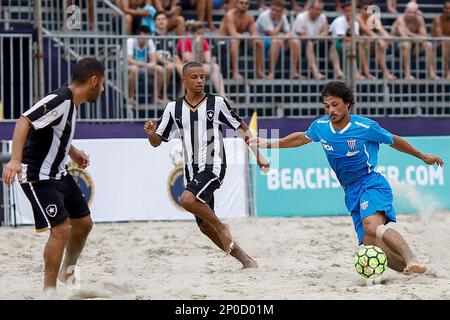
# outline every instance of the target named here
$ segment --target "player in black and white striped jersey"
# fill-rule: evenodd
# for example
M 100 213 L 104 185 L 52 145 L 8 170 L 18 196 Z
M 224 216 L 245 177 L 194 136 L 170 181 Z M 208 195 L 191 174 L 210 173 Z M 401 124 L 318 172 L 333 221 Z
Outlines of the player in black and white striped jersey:
M 204 89 L 206 75 L 201 64 L 194 62 L 190 62 L 183 66 L 183 81 L 187 90 L 187 94 L 178 100 L 168 103 L 159 122 L 148 121 L 143 125 L 152 146 L 156 147 L 179 134 L 183 148 L 185 168 L 184 172 L 185 190 L 181 196 L 181 204 L 188 211 L 194 214 L 201 231 L 207 236 L 220 248 L 234 257 L 242 263 L 244 268 L 254 268 L 258 266 L 257 262 L 245 253 L 233 240 L 228 225 L 221 222 L 214 212 L 214 191 L 219 188 L 225 176 L 226 168 L 226 159 L 221 127 L 224 123 L 239 132 L 241 137 L 247 141 L 252 135 L 246 123 L 241 120 L 223 97 L 205 93 Z M 258 164 L 263 171 L 268 171 L 269 167 L 268 163 L 255 147 L 251 149 L 256 156 Z
M 32 207 L 35 221 L 36 230 L 40 232 L 50 229 L 50 235 L 44 251 L 45 268 L 44 291 L 56 288 L 57 278 L 65 283 L 74 271 L 74 267 L 82 250 L 93 223 L 90 216 L 90 211 L 81 190 L 66 169 L 66 161 L 68 156 L 82 168 L 86 168 L 90 163 L 87 155 L 73 146 L 71 142 L 74 134 L 77 110 L 83 102 L 95 102 L 104 91 L 105 73 L 104 66 L 94 58 L 86 58 L 79 61 L 73 69 L 72 81 L 69 87 L 61 87 L 39 101 L 18 120 L 13 134 L 12 153 L 11 161 L 6 165 L 3 174 L 3 180 L 7 185 L 11 185 L 17 175 L 20 184 Z M 65 247 L 67 252 L 61 267 L 61 263 Z

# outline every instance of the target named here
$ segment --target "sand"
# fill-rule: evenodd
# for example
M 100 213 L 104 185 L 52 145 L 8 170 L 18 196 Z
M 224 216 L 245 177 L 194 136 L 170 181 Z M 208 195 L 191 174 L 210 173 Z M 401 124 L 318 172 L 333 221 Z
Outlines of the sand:
M 280 218 L 250 218 L 229 220 L 234 237 L 247 252 L 258 260 L 261 268 L 241 270 L 238 262 L 220 251 L 205 237 L 199 232 L 194 221 L 142 222 L 107 224 L 96 224 L 79 261 L 77 272 L 79 280 L 69 285 L 60 285 L 57 297 L 63 299 L 306 299 L 450 299 L 450 212 L 442 212 L 429 215 L 399 215 L 397 225 L 419 258 L 429 266 L 429 271 L 423 275 L 406 276 L 389 269 L 382 276 L 380 283 L 370 285 L 357 274 L 353 266 L 353 257 L 357 248 L 356 239 L 350 217 Z M 0 229 L 0 299 L 42 299 L 41 288 L 43 277 L 43 264 L 42 253 L 48 234 L 35 234 L 33 227 L 4 228 Z

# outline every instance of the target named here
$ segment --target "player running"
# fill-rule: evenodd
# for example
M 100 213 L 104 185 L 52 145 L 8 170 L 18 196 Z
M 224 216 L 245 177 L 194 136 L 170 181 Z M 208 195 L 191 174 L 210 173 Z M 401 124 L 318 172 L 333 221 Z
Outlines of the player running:
M 323 148 L 329 162 L 345 192 L 345 203 L 351 214 L 358 237 L 359 245 L 376 245 L 387 253 L 389 267 L 404 274 L 421 273 L 426 272 L 426 266 L 420 263 L 413 253 L 405 240 L 392 226 L 396 219 L 395 211 L 392 204 L 393 196 L 391 188 L 387 180 L 381 174 L 374 171 L 378 157 L 379 143 L 385 143 L 402 152 L 407 153 L 420 159 L 429 165 L 443 165 L 442 159 L 435 155 L 421 153 L 401 137 L 392 134 L 379 126 L 377 122 L 367 118 L 351 114 L 351 108 L 354 104 L 354 97 L 352 91 L 344 82 L 336 81 L 328 82 L 321 92 L 321 101 L 324 105 L 327 116 L 321 118 L 314 121 L 306 132 L 296 132 L 276 141 L 267 141 L 254 137 L 249 140 L 250 146 L 264 148 L 293 148 L 305 145 L 313 141 L 322 143 Z
M 249 256 L 234 242 L 228 225 L 221 222 L 214 212 L 214 191 L 220 188 L 224 178 L 226 169 L 225 151 L 220 125 L 225 124 L 237 131 L 244 140 L 248 140 L 252 135 L 246 123 L 241 120 L 223 97 L 205 93 L 204 89 L 206 76 L 202 65 L 196 62 L 191 62 L 184 65 L 182 73 L 187 93 L 184 97 L 168 103 L 159 122 L 147 121 L 143 127 L 148 136 L 148 140 L 153 147 L 157 147 L 164 141 L 166 142 L 178 133 L 183 147 L 185 168 L 184 175 L 185 189 L 180 198 L 182 207 L 195 215 L 197 223 L 201 231 L 208 237 L 221 249 L 230 254 L 242 263 L 244 268 L 258 268 L 257 262 Z M 262 170 L 267 172 L 269 168 L 268 162 L 261 156 L 256 148 L 250 148 L 257 157 L 257 161 Z

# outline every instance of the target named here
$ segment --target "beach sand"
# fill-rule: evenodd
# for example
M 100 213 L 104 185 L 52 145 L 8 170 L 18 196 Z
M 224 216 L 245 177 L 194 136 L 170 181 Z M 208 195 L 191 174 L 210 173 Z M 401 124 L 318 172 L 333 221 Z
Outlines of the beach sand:
M 72 284 L 59 286 L 57 297 L 63 299 L 306 299 L 450 299 L 450 211 L 430 214 L 398 215 L 397 229 L 405 236 L 416 255 L 430 267 L 426 274 L 406 276 L 389 269 L 381 276 L 381 283 L 370 285 L 355 272 L 353 258 L 357 248 L 356 237 L 350 217 L 278 218 L 250 218 L 229 220 L 234 238 L 248 254 L 256 258 L 260 265 L 258 269 L 241 270 L 238 262 L 220 251 L 204 236 L 200 233 L 194 221 L 168 221 L 95 224 L 79 263 L 78 280 Z M 36 234 L 32 226 L 15 228 L 0 228 L 0 299 L 37 299 L 46 298 L 41 293 L 43 277 L 43 249 L 49 233 Z

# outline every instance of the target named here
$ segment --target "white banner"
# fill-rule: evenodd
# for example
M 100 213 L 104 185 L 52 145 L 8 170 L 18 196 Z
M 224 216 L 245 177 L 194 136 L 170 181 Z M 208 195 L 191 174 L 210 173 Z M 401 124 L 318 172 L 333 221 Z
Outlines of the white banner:
M 77 181 L 90 204 L 93 220 L 99 222 L 184 219 L 193 219 L 193 215 L 185 211 L 176 202 L 184 189 L 183 180 L 182 152 L 181 145 L 177 139 L 163 144 L 157 148 L 153 148 L 146 139 L 100 139 L 88 140 L 74 140 L 72 144 L 90 156 L 91 165 L 85 170 L 72 167 L 69 161 L 69 171 Z M 228 167 L 224 181 L 220 189 L 215 192 L 215 211 L 220 218 L 244 217 L 248 215 L 246 181 L 245 177 L 246 147 L 241 139 L 224 139 Z M 16 182 L 15 189 L 17 224 L 33 224 L 34 220 L 30 205 L 20 186 Z

